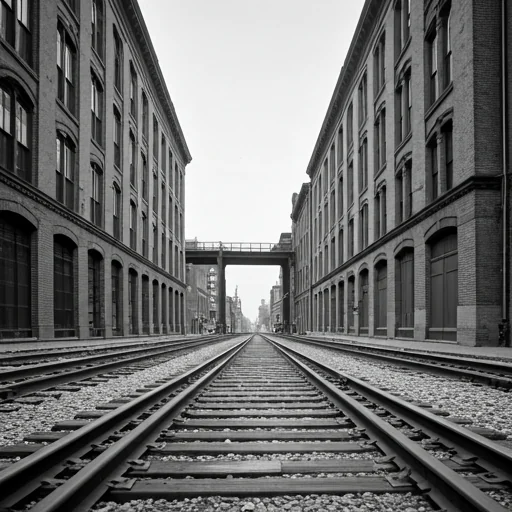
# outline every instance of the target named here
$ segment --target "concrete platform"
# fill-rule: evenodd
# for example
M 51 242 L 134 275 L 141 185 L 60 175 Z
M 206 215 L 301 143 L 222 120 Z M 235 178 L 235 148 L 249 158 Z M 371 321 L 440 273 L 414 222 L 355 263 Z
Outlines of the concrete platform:
M 418 341 L 402 339 L 357 336 L 332 333 L 312 332 L 307 334 L 308 337 L 315 337 L 321 339 L 329 339 L 350 342 L 356 345 L 371 345 L 380 346 L 388 348 L 401 348 L 409 350 L 424 352 L 434 352 L 446 354 L 452 354 L 464 357 L 478 357 L 510 359 L 512 363 L 512 347 L 474 347 L 461 345 L 453 342 L 446 342 Z

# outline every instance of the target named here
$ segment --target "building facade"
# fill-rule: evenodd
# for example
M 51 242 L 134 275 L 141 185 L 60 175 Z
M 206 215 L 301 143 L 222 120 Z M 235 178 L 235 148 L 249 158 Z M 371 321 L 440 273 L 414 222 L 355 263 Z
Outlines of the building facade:
M 186 316 L 187 324 L 187 333 L 202 334 L 208 331 L 208 327 L 210 316 L 210 306 L 208 284 L 208 279 L 210 271 L 210 266 L 186 264 L 187 302 L 187 312 Z
M 468 345 L 497 345 L 500 319 L 510 317 L 509 286 L 510 188 L 507 184 L 509 146 L 507 137 L 509 65 L 501 59 L 510 53 L 509 1 L 492 2 L 436 0 L 366 0 L 358 25 L 307 169 L 311 181 L 295 198 L 292 215 L 296 259 L 294 299 L 299 330 L 452 342 Z
M 191 158 L 139 7 L 136 0 L 31 0 L 1 1 L 0 58 L 0 338 L 81 338 L 162 334 L 185 330 L 185 266 L 184 262 L 185 168 Z

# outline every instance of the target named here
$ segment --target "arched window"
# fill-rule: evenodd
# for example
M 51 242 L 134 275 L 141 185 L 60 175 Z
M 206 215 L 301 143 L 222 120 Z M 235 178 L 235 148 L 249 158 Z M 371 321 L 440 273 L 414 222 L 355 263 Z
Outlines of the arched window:
M 129 153 L 130 163 L 130 184 L 135 188 L 137 188 L 136 161 L 136 150 L 135 137 L 132 131 L 130 129 L 129 139 L 130 137 L 130 149 Z
M 377 263 L 375 270 L 375 299 L 374 308 L 375 330 L 375 334 L 385 336 L 387 333 L 387 261 L 382 260 Z
M 166 285 L 162 283 L 161 288 L 161 316 L 162 330 L 162 334 L 166 334 L 167 332 L 167 292 Z
M 143 274 L 142 279 L 142 329 L 144 334 L 149 334 L 149 277 Z
M 138 276 L 137 272 L 133 269 L 129 269 L 128 282 L 128 318 L 129 334 L 138 334 L 139 330 L 138 329 Z
M 119 336 L 123 335 L 123 314 L 122 299 L 123 295 L 122 266 L 118 261 L 113 260 L 111 266 L 111 289 L 112 311 L 112 335 Z
M 91 222 L 100 227 L 102 226 L 103 194 L 103 174 L 101 168 L 95 163 L 91 163 L 91 185 L 92 183 L 90 206 L 91 218 Z
M 338 332 L 342 332 L 344 328 L 345 303 L 344 292 L 344 282 L 340 281 L 338 284 Z
M 132 201 L 130 201 L 130 247 L 133 251 L 137 249 L 137 208 L 136 204 Z
M 88 250 L 88 314 L 89 332 L 91 337 L 103 336 L 103 317 L 102 313 L 103 297 L 102 289 L 103 277 L 102 275 L 103 271 L 103 259 L 100 253 L 94 250 Z
M 7 82 L 0 82 L 0 166 L 22 178 L 27 181 L 31 181 L 31 138 L 32 107 L 21 90 L 13 86 Z
M 130 92 L 129 90 L 130 98 L 130 113 L 133 118 L 136 122 L 137 119 L 137 97 L 138 93 L 137 80 L 137 74 L 134 68 L 132 63 L 130 61 Z
M 113 235 L 116 239 L 121 240 L 122 238 L 121 222 L 122 214 L 122 193 L 120 188 L 118 184 L 114 181 L 113 188 Z
M 1 211 L 0 216 L 0 338 L 27 337 L 32 336 L 31 283 L 31 238 L 34 227 L 20 216 L 10 212 Z
M 149 121 L 148 104 L 148 100 L 146 95 L 144 91 L 142 93 L 142 133 L 145 138 L 148 139 L 149 129 Z
M 92 36 L 91 45 L 101 59 L 103 59 L 103 29 L 104 19 L 103 4 L 102 0 L 92 0 L 91 5 L 92 9 L 91 26 L 92 31 L 91 32 Z
M 73 211 L 75 207 L 75 145 L 71 139 L 63 132 L 57 132 L 57 136 L 56 140 L 57 144 L 56 189 L 56 199 Z
M 54 337 L 64 337 L 75 336 L 76 317 L 75 298 L 76 293 L 75 286 L 75 267 L 74 258 L 76 249 L 76 245 L 67 237 L 57 234 L 54 238 Z
M 98 78 L 93 74 L 91 74 L 91 137 L 100 145 L 102 145 L 102 130 L 103 108 L 103 88 Z
M 119 92 L 122 93 L 123 64 L 123 48 L 121 39 L 115 27 L 114 28 L 113 36 L 114 40 L 114 85 Z
M 455 341 L 457 337 L 458 278 L 458 256 L 457 235 L 456 231 L 446 231 L 441 233 L 429 243 L 430 247 L 430 305 L 429 338 Z
M 395 277 L 396 275 L 395 290 L 396 317 L 397 329 L 396 335 L 400 337 L 414 337 L 414 252 L 412 248 L 406 248 L 396 256 Z
M 57 35 L 57 54 L 58 86 L 58 98 L 68 109 L 74 115 L 76 103 L 75 99 L 76 63 L 76 48 L 68 32 L 64 29 L 63 25 L 59 21 Z
M 172 287 L 169 287 L 168 292 L 169 295 L 168 300 L 168 313 L 169 331 L 170 333 L 174 331 L 174 307 L 173 302 L 174 292 Z
M 121 115 L 118 109 L 114 106 L 113 133 L 114 157 L 114 165 L 119 169 L 121 169 L 122 139 L 122 126 Z
M 153 333 L 156 334 L 160 333 L 159 307 L 159 292 L 160 290 L 158 281 L 154 280 L 152 284 L 152 289 L 153 311 Z
M 355 299 L 355 276 L 350 276 L 348 279 L 348 293 L 347 298 L 348 302 L 347 306 L 348 328 L 348 333 L 355 332 L 354 315 L 354 307 L 356 306 Z
M 369 291 L 369 274 L 367 269 L 363 269 L 359 275 L 359 328 L 360 334 L 366 334 L 368 333 Z

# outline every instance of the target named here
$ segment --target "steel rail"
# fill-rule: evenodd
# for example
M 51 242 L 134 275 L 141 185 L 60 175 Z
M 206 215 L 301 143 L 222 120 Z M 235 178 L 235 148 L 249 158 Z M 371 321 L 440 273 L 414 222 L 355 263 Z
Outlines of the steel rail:
M 449 507 L 450 503 L 455 504 L 461 512 L 504 512 L 505 510 L 498 502 L 489 497 L 409 438 L 339 389 L 333 384 L 317 374 L 296 357 L 299 356 L 337 379 L 346 379 L 352 388 L 372 397 L 401 411 L 407 412 L 407 417 L 419 418 L 431 428 L 452 441 L 456 439 L 459 445 L 479 456 L 492 461 L 492 465 L 509 475 L 512 467 L 512 451 L 501 447 L 480 436 L 409 403 L 356 378 L 319 362 L 275 341 L 265 337 L 270 342 L 305 372 L 336 404 L 340 404 L 342 408 L 347 408 L 365 423 L 379 441 L 391 445 L 393 450 L 413 469 L 412 475 L 420 487 L 441 507 Z
M 201 339 L 172 345 L 168 347 L 155 347 L 148 350 L 140 349 L 128 352 L 132 354 L 141 354 L 135 356 L 123 358 L 100 364 L 92 364 L 112 356 L 108 354 L 90 356 L 95 359 L 84 358 L 62 361 L 59 367 L 62 371 L 55 374 L 49 374 L 10 383 L 0 386 L 0 399 L 10 399 L 60 384 L 72 382 L 103 373 L 145 360 L 149 357 L 154 357 L 197 347 L 213 341 L 210 339 Z M 41 375 L 41 366 L 32 367 L 30 375 Z M 3 375 L 7 372 L 0 372 L 0 380 L 5 382 Z M 217 342 L 225 341 L 226 337 L 216 339 Z M 47 366 L 40 365 L 49 371 Z M 81 363 L 79 367 L 75 366 L 77 363 Z M 48 363 L 52 365 L 57 365 L 57 363 Z M 72 369 L 66 371 L 67 366 Z
M 85 510 L 75 508 L 76 500 L 93 496 L 95 486 L 103 485 L 104 478 L 108 478 L 105 472 L 113 470 L 127 452 L 136 449 L 135 443 L 140 442 L 146 431 L 150 429 L 151 421 L 160 422 L 171 418 L 181 404 L 205 382 L 209 376 L 217 374 L 227 361 L 246 345 L 250 338 L 244 340 L 185 373 L 104 415 L 87 425 L 42 448 L 0 472 L 0 510 L 9 509 L 38 489 L 42 480 L 53 478 L 63 470 L 67 459 L 82 456 L 92 450 L 91 445 L 105 440 L 108 435 L 125 426 L 128 419 L 135 418 L 170 395 L 213 364 L 219 364 L 168 402 L 158 411 L 152 414 L 138 426 L 108 448 L 80 471 L 33 507 L 31 511 L 38 512 Z
M 470 358 L 462 358 L 438 354 L 407 351 L 366 345 L 356 346 L 336 340 L 331 341 L 283 335 L 278 336 L 296 342 L 306 343 L 352 354 L 363 357 L 367 357 L 397 364 L 409 365 L 416 368 L 426 368 L 432 371 L 442 374 L 450 373 L 470 378 L 502 387 L 512 388 L 512 364 L 496 361 L 482 360 Z M 419 359 L 428 359 L 458 366 L 445 366 L 418 360 Z M 408 359 L 404 355 L 412 357 L 417 359 Z M 465 365 L 469 368 L 460 367 Z

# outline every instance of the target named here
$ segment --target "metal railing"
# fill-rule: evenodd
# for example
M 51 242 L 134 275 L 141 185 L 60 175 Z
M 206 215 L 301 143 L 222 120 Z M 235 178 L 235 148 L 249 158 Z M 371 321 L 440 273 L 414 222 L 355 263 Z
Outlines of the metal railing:
M 210 242 L 186 241 L 186 250 L 218 251 L 222 249 L 224 251 L 249 252 L 268 252 L 291 251 L 292 247 L 291 241 L 288 243 L 261 243 L 239 242 L 230 242 L 226 243 L 222 242 Z

